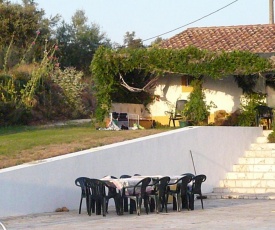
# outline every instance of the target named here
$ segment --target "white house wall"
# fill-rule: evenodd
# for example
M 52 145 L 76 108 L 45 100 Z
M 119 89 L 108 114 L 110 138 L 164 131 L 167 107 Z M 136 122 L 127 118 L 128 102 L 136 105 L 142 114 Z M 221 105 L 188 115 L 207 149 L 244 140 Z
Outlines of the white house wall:
M 218 108 L 212 108 L 210 112 L 213 113 L 218 110 L 226 110 L 226 112 L 231 113 L 235 111 L 239 108 L 240 102 L 240 97 L 242 94 L 242 89 L 239 88 L 235 82 L 233 77 L 229 76 L 221 80 L 214 80 L 211 78 L 205 78 L 203 86 L 206 97 L 207 104 L 209 104 L 212 100 L 217 107 Z M 175 107 L 176 101 L 179 99 L 187 99 L 190 92 L 182 92 L 182 82 L 180 76 L 170 76 L 168 77 L 164 77 L 159 80 L 156 88 L 154 92 L 155 95 L 160 95 L 159 100 L 155 100 L 149 107 L 152 117 L 157 120 L 167 116 L 166 122 L 168 122 L 168 117 L 165 113 L 165 111 L 172 111 Z
M 213 188 L 218 186 L 221 179 L 224 179 L 226 172 L 231 171 L 233 166 L 249 147 L 262 133 L 262 129 L 258 127 L 197 127 L 183 128 L 158 134 L 114 144 L 69 154 L 40 161 L 4 169 L 0 169 L 0 179 L 1 183 L 0 196 L 0 217 L 15 216 L 37 213 L 53 212 L 56 208 L 65 207 L 71 210 L 78 209 L 80 198 L 80 188 L 74 184 L 75 178 L 83 176 L 94 178 L 101 178 L 107 175 L 119 176 L 123 174 L 127 174 L 132 175 L 136 173 L 143 175 L 177 175 L 188 172 L 194 173 L 194 170 L 190 154 L 190 150 L 192 151 L 196 172 L 198 174 L 205 174 L 207 179 L 202 188 L 203 193 L 212 192 Z M 85 208 L 85 202 L 83 202 L 83 208 Z
M 271 87 L 267 87 L 267 102 L 268 106 L 269 106 L 273 108 L 275 108 L 275 92 Z
M 149 109 L 153 117 L 160 116 L 165 116 L 165 111 L 170 111 L 174 109 L 176 104 L 177 99 L 187 99 L 188 94 L 190 93 L 186 93 L 182 92 L 181 77 L 177 76 L 168 76 L 170 77 L 165 77 L 161 78 L 158 80 L 158 84 L 155 90 L 154 94 L 160 96 L 159 100 L 155 100 L 149 107 Z
M 208 104 L 212 101 L 214 102 L 217 107 L 218 108 L 213 108 L 211 109 L 211 113 L 212 113 L 218 110 L 224 110 L 229 113 L 231 113 L 237 110 L 240 106 L 240 97 L 242 94 L 242 89 L 238 87 L 237 83 L 235 83 L 234 78 L 235 77 L 230 76 L 224 78 L 220 80 L 215 80 L 211 78 L 205 78 L 205 80 L 203 86 L 206 97 L 206 100 Z

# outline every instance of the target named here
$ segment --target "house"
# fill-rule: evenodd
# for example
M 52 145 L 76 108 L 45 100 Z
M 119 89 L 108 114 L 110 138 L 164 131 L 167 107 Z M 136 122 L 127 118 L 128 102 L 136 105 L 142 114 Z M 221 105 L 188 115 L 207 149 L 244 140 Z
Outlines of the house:
M 275 54 L 275 24 L 266 24 L 264 25 L 250 25 L 230 26 L 214 27 L 190 28 L 164 41 L 161 45 L 162 48 L 169 49 L 180 49 L 185 48 L 191 45 L 200 49 L 204 49 L 212 51 L 223 51 L 230 52 L 234 50 L 248 51 L 268 58 L 273 58 Z M 154 92 L 157 98 L 149 107 L 152 115 L 155 120 L 163 124 L 168 124 L 168 117 L 164 111 L 171 111 L 175 106 L 177 99 L 186 99 L 192 90 L 192 88 L 189 84 L 190 82 L 189 76 L 175 75 L 159 79 Z M 238 109 L 240 105 L 240 100 L 243 93 L 242 89 L 238 87 L 233 76 L 224 76 L 224 78 L 219 80 L 214 80 L 210 78 L 205 78 L 203 87 L 206 96 L 206 100 L 208 104 L 213 101 L 217 107 L 212 109 L 209 121 L 213 121 L 215 111 L 220 110 L 224 110 L 228 113 L 232 113 Z M 270 107 L 275 107 L 275 91 L 266 86 L 264 77 L 257 82 L 255 90 L 259 92 L 267 93 L 267 102 Z

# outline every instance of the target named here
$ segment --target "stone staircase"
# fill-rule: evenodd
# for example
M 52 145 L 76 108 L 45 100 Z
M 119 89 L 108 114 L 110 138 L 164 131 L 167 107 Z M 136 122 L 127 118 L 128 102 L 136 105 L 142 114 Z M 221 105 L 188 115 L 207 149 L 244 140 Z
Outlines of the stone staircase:
M 238 164 L 233 166 L 233 171 L 226 174 L 226 178 L 220 181 L 219 187 L 213 189 L 213 193 L 205 194 L 208 198 L 217 199 L 275 199 L 275 143 L 268 143 L 267 136 L 272 131 L 263 131 L 263 136 L 257 138 L 257 142 L 252 144 L 249 150 L 245 152 L 245 156 L 240 158 Z

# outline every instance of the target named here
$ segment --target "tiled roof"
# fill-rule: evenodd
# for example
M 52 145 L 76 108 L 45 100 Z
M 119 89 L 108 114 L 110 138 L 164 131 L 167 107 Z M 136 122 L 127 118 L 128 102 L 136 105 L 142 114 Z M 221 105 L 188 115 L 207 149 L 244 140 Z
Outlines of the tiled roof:
M 194 28 L 190 28 L 164 41 L 161 46 L 164 48 L 168 48 L 179 49 L 192 45 L 200 49 L 205 49 L 213 51 L 231 51 L 236 50 L 249 51 L 255 53 L 270 53 L 275 52 L 275 24 L 267 24 L 263 25 L 251 25 L 233 26 L 211 27 Z

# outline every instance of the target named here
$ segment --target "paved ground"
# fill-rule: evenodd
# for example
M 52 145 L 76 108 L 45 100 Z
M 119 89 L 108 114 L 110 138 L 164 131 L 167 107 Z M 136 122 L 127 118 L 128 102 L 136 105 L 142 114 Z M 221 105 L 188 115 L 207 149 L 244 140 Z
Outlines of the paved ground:
M 200 201 L 195 200 L 195 210 L 191 211 L 185 210 L 181 212 L 176 212 L 171 210 L 172 206 L 169 206 L 168 213 L 162 213 L 158 214 L 152 213 L 147 214 L 143 211 L 140 216 L 133 214 L 131 215 L 127 213 L 122 216 L 117 216 L 111 207 L 109 212 L 106 217 L 94 215 L 88 216 L 83 208 L 83 213 L 79 215 L 76 210 L 59 213 L 51 213 L 31 215 L 18 217 L 11 217 L 0 220 L 5 226 L 7 230 L 35 229 L 44 230 L 72 230 L 79 229 L 83 230 L 90 229 L 191 229 L 195 230 L 200 229 L 233 229 L 231 230 L 240 229 L 271 229 L 275 230 L 275 200 L 256 200 L 234 199 L 206 199 L 204 202 L 205 210 L 201 209 Z

